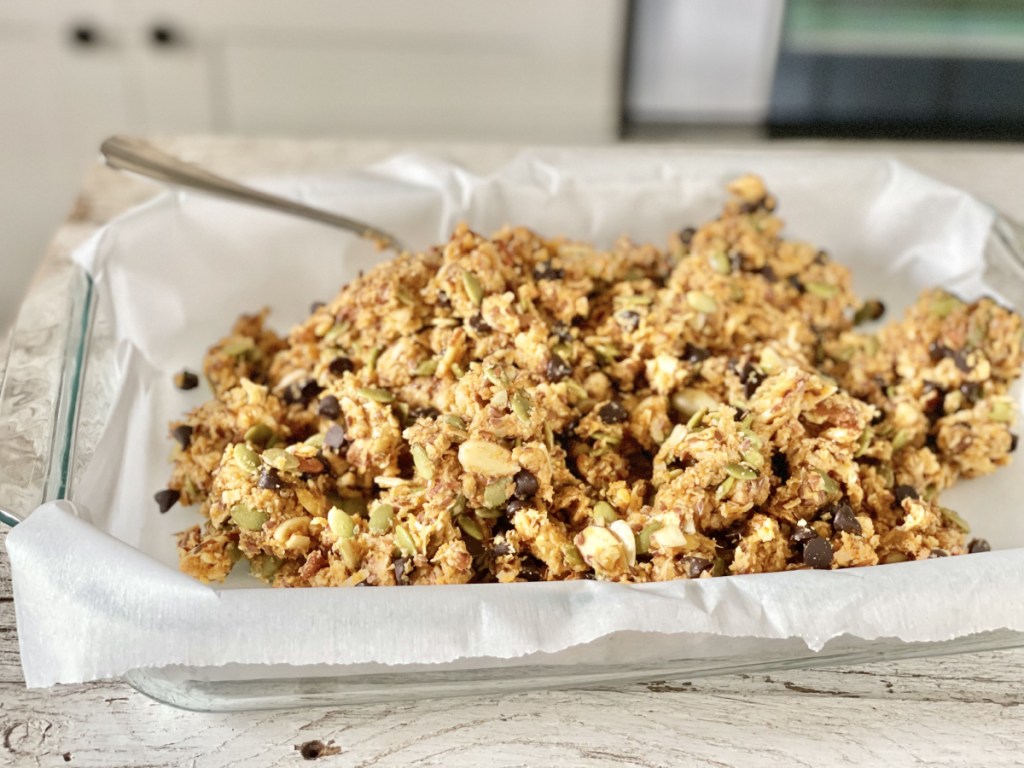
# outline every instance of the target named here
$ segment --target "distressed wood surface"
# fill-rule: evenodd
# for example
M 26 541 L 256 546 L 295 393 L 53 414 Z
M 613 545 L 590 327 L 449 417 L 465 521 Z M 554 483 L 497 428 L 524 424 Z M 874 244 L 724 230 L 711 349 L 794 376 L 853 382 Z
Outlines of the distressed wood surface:
M 24 689 L 19 663 L 13 601 L 5 550 L 0 553 L 0 766 L 244 766 L 321 764 L 325 766 L 584 766 L 777 766 L 1024 765 L 1024 651 L 1007 651 L 841 668 L 650 683 L 611 690 L 561 691 L 310 710 L 223 714 L 190 713 L 155 703 L 119 681 L 34 690 Z M 202 138 L 170 140 L 165 145 L 224 172 L 242 174 L 332 169 L 385 157 L 394 145 Z M 1021 217 L 1024 199 L 1006 197 L 1024 177 L 1024 152 L 999 150 L 971 151 L 952 163 L 944 152 L 904 146 L 899 154 L 929 173 L 969 188 Z M 89 177 L 69 222 L 59 234 L 49 258 L 62 258 L 69 247 L 120 210 L 152 194 L 152 186 L 98 169 Z M 458 150 L 440 147 L 434 149 L 485 169 L 511 156 L 512 147 L 482 147 Z

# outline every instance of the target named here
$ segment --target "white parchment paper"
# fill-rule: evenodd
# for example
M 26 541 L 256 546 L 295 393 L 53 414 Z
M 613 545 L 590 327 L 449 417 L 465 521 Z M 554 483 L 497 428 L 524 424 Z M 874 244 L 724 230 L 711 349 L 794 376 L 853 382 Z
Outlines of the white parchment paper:
M 204 351 L 241 312 L 271 305 L 273 325 L 283 331 L 304 317 L 312 300 L 329 298 L 359 271 L 383 258 L 364 242 L 320 225 L 199 196 L 168 193 L 112 222 L 74 256 L 96 279 L 97 295 L 114 317 L 119 387 L 105 432 L 71 502 L 45 504 L 8 536 L 24 673 L 30 687 L 108 677 L 145 666 L 249 664 L 332 665 L 465 664 L 546 654 L 560 664 L 612 654 L 618 662 L 714 655 L 716 636 L 753 657 L 766 639 L 797 638 L 814 651 L 840 636 L 934 642 L 1001 628 L 1024 632 L 1024 548 L 1023 484 L 1015 467 L 955 488 L 943 497 L 1003 552 L 831 572 L 807 571 L 646 585 L 588 582 L 367 589 L 270 590 L 239 574 L 222 587 L 206 587 L 177 572 L 173 533 L 199 521 L 194 508 L 158 514 L 151 495 L 167 483 L 170 447 L 165 424 L 210 396 L 204 388 L 182 394 L 169 383 L 175 370 L 198 367 Z M 858 157 L 798 154 L 755 156 L 628 149 L 531 151 L 490 177 L 478 177 L 427 157 L 401 156 L 366 171 L 337 177 L 256 180 L 260 186 L 376 223 L 416 248 L 443 241 L 459 219 L 484 232 L 510 222 L 606 245 L 623 233 L 662 245 L 668 232 L 703 221 L 720 207 L 727 180 L 748 170 L 761 174 L 780 199 L 788 235 L 818 243 L 853 269 L 858 293 L 883 299 L 893 317 L 924 287 L 941 284 L 967 296 L 1005 291 L 986 283 L 983 251 L 993 223 L 993 212 L 968 196 L 897 164 Z M 594 643 L 654 632 L 657 643 Z

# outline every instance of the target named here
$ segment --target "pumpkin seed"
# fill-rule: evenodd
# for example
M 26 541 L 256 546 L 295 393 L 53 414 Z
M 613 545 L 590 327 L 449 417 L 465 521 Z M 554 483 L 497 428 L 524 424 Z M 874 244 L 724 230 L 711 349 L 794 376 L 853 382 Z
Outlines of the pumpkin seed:
M 712 577 L 717 577 L 726 575 L 727 569 L 727 564 L 724 558 L 720 557 L 716 557 L 714 561 L 711 573 Z
M 408 306 L 413 306 L 416 302 L 416 300 L 412 293 L 406 288 L 403 286 L 397 289 L 395 294 L 397 299 L 402 303 Z
M 255 531 L 261 530 L 269 516 L 263 511 L 259 509 L 254 509 L 245 504 L 240 503 L 232 507 L 230 515 L 231 520 L 240 528 Z
M 366 501 L 361 497 L 343 497 L 334 500 L 334 505 L 351 516 L 356 517 L 364 517 L 368 509 Z
M 897 452 L 910 443 L 913 434 L 908 430 L 899 430 L 892 439 L 892 448 L 893 452 Z
M 270 466 L 280 471 L 287 472 L 293 472 L 299 468 L 299 461 L 297 457 L 291 453 L 283 449 L 277 448 L 268 448 L 263 452 L 262 457 L 263 461 Z
M 495 386 L 501 388 L 507 388 L 509 384 L 509 381 L 503 370 L 500 366 L 487 366 L 484 371 L 484 376 Z
M 402 554 L 410 557 L 415 555 L 417 551 L 417 546 L 411 534 L 404 525 L 398 524 L 395 528 L 395 532 L 394 536 L 395 542 Z
M 344 539 L 337 544 L 336 548 L 342 556 L 349 571 L 355 571 L 359 565 L 360 560 L 354 542 L 348 539 Z
M 878 472 L 886 488 L 892 488 L 895 481 L 894 472 L 891 464 L 886 463 L 879 466 Z
M 821 298 L 828 299 L 833 298 L 839 294 L 839 287 L 834 284 L 810 281 L 803 284 L 807 291 Z
M 600 501 L 593 506 L 592 515 L 593 521 L 600 521 L 609 524 L 618 519 L 618 515 L 612 505 L 605 501 Z
M 725 466 L 725 470 L 728 475 L 738 480 L 745 481 L 754 480 L 759 476 L 756 470 L 743 464 L 735 463 L 730 463 Z
M 972 347 L 976 348 L 981 346 L 985 340 L 988 334 L 987 319 L 979 319 L 977 317 L 973 318 L 968 331 L 968 344 Z
M 723 275 L 728 275 L 732 272 L 732 267 L 728 257 L 723 251 L 713 251 L 708 257 L 709 262 L 713 270 L 717 273 Z
M 355 532 L 355 522 L 352 516 L 342 509 L 337 507 L 332 507 L 328 513 L 327 519 L 330 530 L 337 538 L 345 539 L 349 539 L 353 537 Z
M 729 475 L 722 483 L 720 483 L 716 489 L 715 496 L 716 501 L 721 501 L 731 493 L 735 485 L 736 479 Z
M 373 348 L 370 352 L 367 364 L 370 371 L 375 371 L 378 360 L 384 349 L 384 347 L 379 346 Z
M 963 302 L 951 294 L 943 292 L 932 301 L 929 308 L 929 312 L 940 319 L 944 319 L 954 311 L 963 306 Z
M 686 424 L 687 431 L 691 432 L 696 430 L 702 423 L 708 412 L 706 408 L 701 408 L 689 418 Z
M 970 527 L 968 524 L 958 513 L 951 509 L 944 507 L 939 507 L 940 512 L 945 519 L 965 533 L 970 533 Z
M 872 428 L 868 425 L 863 431 L 858 441 L 858 448 L 855 454 L 855 458 L 863 455 L 869 446 L 874 432 Z
M 465 371 L 459 363 L 454 362 L 450 364 L 450 369 L 457 380 L 465 377 Z
M 484 505 L 492 509 L 502 506 L 507 500 L 509 496 L 509 485 L 511 481 L 509 478 L 503 478 L 493 482 L 486 486 L 483 495 Z
M 457 524 L 464 533 L 474 539 L 479 540 L 483 540 L 483 532 L 478 522 L 471 516 L 463 515 L 457 518 Z
M 318 433 L 311 436 L 304 441 L 304 444 L 309 446 L 318 448 L 322 446 L 324 442 L 324 434 Z
M 347 324 L 343 323 L 336 323 L 326 332 L 323 338 L 325 342 L 332 342 L 349 329 Z
M 1008 422 L 1012 421 L 1014 414 L 1014 410 L 1012 405 L 1009 401 L 1001 400 L 992 404 L 989 413 L 989 420 L 999 422 Z
M 476 509 L 475 514 L 479 519 L 494 520 L 504 516 L 504 510 L 500 508 L 496 508 L 492 509 L 488 508 Z
M 268 555 L 263 555 L 250 561 L 250 572 L 254 575 L 266 580 L 271 580 L 280 568 L 282 564 L 281 560 L 275 557 Z
M 394 401 L 394 397 L 393 393 L 386 389 L 375 387 L 364 387 L 358 389 L 357 393 L 361 396 L 369 400 L 384 404 L 390 403 Z
M 436 359 L 428 359 L 423 361 L 415 368 L 414 373 L 415 376 L 433 376 L 436 372 L 439 364 Z
M 573 544 L 566 544 L 562 549 L 565 562 L 571 568 L 575 569 L 584 567 L 586 564 L 578 548 Z
M 267 425 L 263 423 L 258 423 L 249 428 L 244 435 L 245 441 L 260 445 L 264 445 L 273 437 L 274 433 L 272 429 Z
M 515 391 L 510 398 L 510 403 L 512 411 L 521 422 L 529 425 L 532 408 L 531 402 L 529 397 L 524 391 Z
M 371 511 L 369 521 L 369 528 L 372 532 L 380 534 L 385 533 L 390 530 L 394 515 L 394 507 L 388 504 L 380 504 Z
M 620 350 L 612 344 L 598 344 L 593 347 L 593 350 L 598 357 L 606 364 L 610 364 L 615 362 L 621 354 Z
M 476 306 L 480 306 L 482 302 L 484 294 L 482 286 L 478 278 L 468 270 L 464 270 L 462 274 L 463 285 L 467 295 L 471 302 Z
M 704 292 L 696 291 L 688 291 L 686 295 L 686 300 L 689 306 L 696 311 L 706 314 L 711 314 L 718 310 L 718 305 L 714 298 Z
M 637 536 L 636 545 L 636 550 L 638 554 L 647 554 L 650 550 L 650 540 L 652 535 L 663 527 L 663 523 L 659 521 L 652 521 L 643 528 Z
M 234 445 L 233 456 L 237 464 L 246 471 L 253 472 L 257 470 L 260 462 L 259 457 L 253 450 L 243 443 Z
M 760 452 L 754 450 L 750 450 L 743 453 L 742 456 L 744 463 L 756 470 L 760 469 L 764 466 L 765 460 L 763 456 Z
M 817 470 L 823 481 L 823 489 L 829 496 L 839 492 L 839 484 L 823 470 Z
M 624 295 L 615 298 L 615 303 L 621 307 L 642 307 L 650 305 L 653 301 L 652 296 L 640 295 Z
M 554 353 L 560 358 L 565 361 L 571 363 L 573 358 L 573 347 L 569 344 L 564 344 L 560 343 L 552 346 L 550 349 Z
M 450 509 L 450 513 L 452 517 L 456 517 L 465 513 L 467 506 L 467 499 L 463 494 L 459 493 L 456 497 Z
M 253 338 L 245 336 L 236 336 L 227 340 L 221 351 L 228 356 L 239 357 L 255 349 L 255 342 Z
M 442 417 L 442 421 L 457 430 L 465 431 L 467 427 L 463 419 L 454 414 L 447 414 Z
M 553 429 L 549 423 L 545 422 L 544 425 L 544 434 L 545 444 L 549 452 L 553 452 L 554 448 L 554 433 Z
M 411 453 L 416 471 L 420 476 L 429 481 L 433 479 L 435 467 L 424 446 L 416 444 L 411 447 Z

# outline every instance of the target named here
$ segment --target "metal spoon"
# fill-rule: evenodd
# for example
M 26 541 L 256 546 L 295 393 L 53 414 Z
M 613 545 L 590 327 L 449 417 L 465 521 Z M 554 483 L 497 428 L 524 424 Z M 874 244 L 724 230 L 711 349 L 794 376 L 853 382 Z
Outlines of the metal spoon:
M 308 206 L 236 183 L 166 153 L 141 139 L 124 136 L 112 136 L 101 144 L 101 153 L 109 167 L 128 171 L 157 180 L 188 187 L 236 201 L 248 203 L 310 219 L 347 230 L 372 241 L 380 248 L 401 252 L 405 249 L 394 236 L 368 224 L 340 215 Z

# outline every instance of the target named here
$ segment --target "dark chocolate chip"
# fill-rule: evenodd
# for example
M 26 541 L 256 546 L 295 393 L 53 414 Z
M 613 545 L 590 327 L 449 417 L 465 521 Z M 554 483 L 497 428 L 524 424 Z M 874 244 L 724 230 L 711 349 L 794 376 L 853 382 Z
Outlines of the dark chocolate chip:
M 819 535 L 811 526 L 797 526 L 790 537 L 791 541 L 796 544 L 801 544 L 818 537 Z
M 943 358 L 953 354 L 952 350 L 948 347 L 936 341 L 930 343 L 928 348 L 930 360 L 934 363 L 939 363 Z
M 740 213 L 748 214 L 753 213 L 764 208 L 766 200 L 767 199 L 763 197 L 758 200 L 751 202 L 745 202 L 740 207 Z
M 790 286 L 796 290 L 801 294 L 805 292 L 805 288 L 803 284 L 800 280 L 796 275 L 792 275 L 787 278 L 787 281 Z
M 284 485 L 279 476 L 276 470 L 270 467 L 264 467 L 261 472 L 257 483 L 259 488 L 269 490 L 280 490 Z
M 154 498 L 157 502 L 160 513 L 165 513 L 177 503 L 181 496 L 180 491 L 172 489 L 164 489 L 154 494 Z
M 527 581 L 539 581 L 543 580 L 547 570 L 546 564 L 531 555 L 524 555 L 519 559 L 521 560 L 519 576 Z
M 564 276 L 564 269 L 554 267 L 552 260 L 547 260 L 538 264 L 534 270 L 534 276 L 535 280 L 561 280 Z
M 755 271 L 769 282 L 777 282 L 778 278 L 773 268 L 769 265 L 766 265 Z
M 849 503 L 843 501 L 838 503 L 834 509 L 831 526 L 835 531 L 859 534 L 862 532 L 862 528 L 853 511 Z
M 546 365 L 546 377 L 551 382 L 557 382 L 563 380 L 572 374 L 572 368 L 562 357 L 553 352 Z
M 186 369 L 185 369 L 174 375 L 174 385 L 180 390 L 191 390 L 197 387 L 199 383 L 198 375 Z
M 451 308 L 451 302 L 449 297 L 447 293 L 443 290 L 439 290 L 437 296 L 437 305 L 442 308 Z
M 705 558 L 695 556 L 683 558 L 682 562 L 686 564 L 687 572 L 688 577 L 692 579 L 699 578 L 702 573 L 707 570 L 713 565 L 712 561 Z
M 897 505 L 902 505 L 902 502 L 907 498 L 916 500 L 920 498 L 916 489 L 909 485 L 905 484 L 901 484 L 896 486 L 893 491 Z
M 972 368 L 968 360 L 968 353 L 964 350 L 953 351 L 952 358 L 956 367 L 962 372 L 967 373 L 971 372 Z
M 686 227 L 679 232 L 679 236 L 681 241 L 684 245 L 689 245 L 692 241 L 693 238 L 696 233 L 696 229 L 692 227 Z
M 829 259 L 829 254 L 824 250 L 818 250 L 813 260 L 815 264 L 823 265 L 827 263 Z
M 345 441 L 345 431 L 339 424 L 333 424 L 328 429 L 324 436 L 323 444 L 328 448 L 336 451 L 341 448 Z
M 639 325 L 641 319 L 639 313 L 632 310 L 624 310 L 619 312 L 615 316 L 616 322 L 627 332 L 635 331 Z
M 734 415 L 734 422 L 741 422 L 750 414 L 749 410 L 745 409 L 738 409 Z
M 330 394 L 323 397 L 320 401 L 318 411 L 319 415 L 325 418 L 332 419 L 338 418 L 341 414 L 340 404 L 336 396 Z
M 727 254 L 731 268 L 735 271 L 742 271 L 744 267 L 743 254 L 736 250 L 731 250 Z
M 562 343 L 569 344 L 572 340 L 571 329 L 569 325 L 561 321 L 556 321 L 551 327 L 551 333 Z
M 930 550 L 929 559 L 944 557 L 946 557 L 949 555 L 948 551 L 940 548 Z
M 968 381 L 961 384 L 959 389 L 967 403 L 973 406 L 982 398 L 983 393 L 981 384 L 977 382 Z
M 325 306 L 325 303 L 322 301 L 314 301 L 311 305 L 309 311 L 311 315 L 317 312 L 317 311 Z
M 882 317 L 885 312 L 885 305 L 879 300 L 875 299 L 871 299 L 866 301 L 856 310 L 853 321 L 855 325 L 876 320 Z
M 178 441 L 183 449 L 188 449 L 191 443 L 192 436 L 194 431 L 193 427 L 188 425 L 183 424 L 174 428 L 172 432 L 173 438 Z
M 532 473 L 522 468 L 514 477 L 514 485 L 513 494 L 517 499 L 524 500 L 530 498 L 537 493 L 539 486 L 537 479 Z
M 779 478 L 780 482 L 784 483 L 788 481 L 791 475 L 790 467 L 787 456 L 783 453 L 779 452 L 775 452 L 772 456 L 771 461 L 772 472 Z
M 526 506 L 522 500 L 516 498 L 512 498 L 506 503 L 504 511 L 507 518 L 511 520 L 514 517 L 515 513 Z
M 501 539 L 495 539 L 492 543 L 490 550 L 491 556 L 495 558 L 505 556 L 513 553 L 512 547 L 505 541 Z
M 711 355 L 710 351 L 704 348 L 698 347 L 691 344 L 687 343 L 683 353 L 683 359 L 692 363 L 698 363 L 708 359 Z
M 440 415 L 440 411 L 432 406 L 417 406 L 409 411 L 408 418 L 409 423 L 412 424 L 422 418 L 435 419 Z
M 751 398 L 765 378 L 764 374 L 755 368 L 752 363 L 747 362 L 739 372 L 740 379 L 744 386 L 744 392 L 747 399 Z
M 469 318 L 467 322 L 471 329 L 475 331 L 479 335 L 484 335 L 491 332 L 492 330 L 491 326 L 486 322 L 480 313 L 478 313 Z
M 606 424 L 616 424 L 626 422 L 629 417 L 628 411 L 618 402 L 612 401 L 601 406 L 598 411 L 598 415 L 602 422 Z
M 812 568 L 819 569 L 826 569 L 830 568 L 833 557 L 833 549 L 831 544 L 827 539 L 820 537 L 815 537 L 805 543 L 803 549 L 803 562 Z
M 411 560 L 408 558 L 402 557 L 404 558 L 396 558 L 393 562 L 393 566 L 396 582 L 400 585 L 408 583 L 407 575 L 410 569 Z
M 354 363 L 348 358 L 343 356 L 339 356 L 332 361 L 328 367 L 329 372 L 336 376 L 340 376 L 347 372 L 354 370 Z
M 991 551 L 991 546 L 987 540 L 983 539 L 972 539 L 968 546 L 968 552 L 972 554 L 987 552 Z
M 1015 433 L 1010 433 L 1010 445 L 1008 451 L 1010 454 L 1016 451 L 1018 444 L 1018 435 Z
M 881 410 L 877 410 L 873 416 L 870 423 L 872 426 L 876 426 L 884 421 L 887 415 Z
M 307 404 L 320 394 L 323 388 L 313 379 L 309 379 L 300 386 L 299 393 L 302 403 Z

